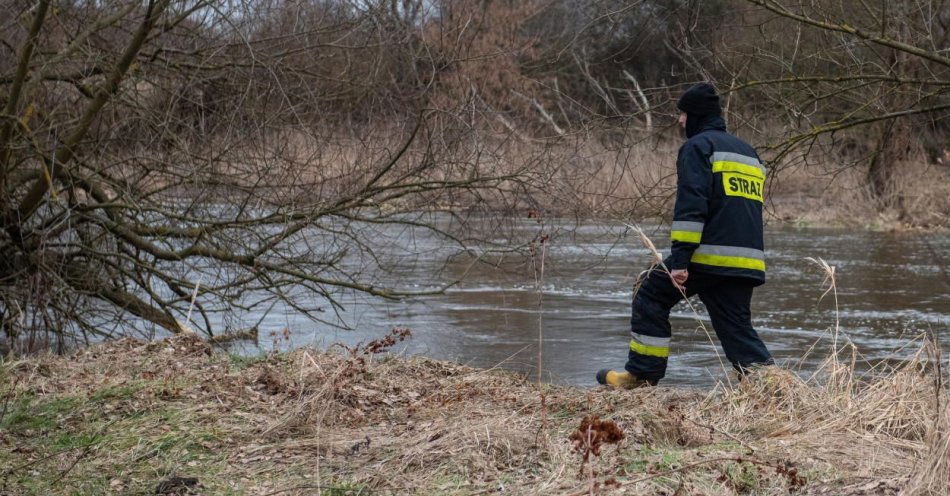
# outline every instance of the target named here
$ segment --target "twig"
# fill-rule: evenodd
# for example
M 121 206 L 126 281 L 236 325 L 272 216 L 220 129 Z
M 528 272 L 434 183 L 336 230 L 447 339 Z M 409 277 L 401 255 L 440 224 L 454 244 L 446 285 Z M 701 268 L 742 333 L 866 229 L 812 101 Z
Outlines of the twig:
M 362 487 L 356 490 L 343 486 L 328 486 L 308 484 L 306 485 L 300 485 L 284 488 L 271 492 L 263 494 L 262 496 L 271 496 L 304 489 L 316 489 L 321 491 L 320 494 L 325 490 L 335 494 L 338 492 L 354 496 L 373 493 L 374 491 Z
M 3 473 L 2 477 L 5 479 L 10 475 L 30 466 L 69 452 L 82 448 L 86 446 L 75 446 L 73 447 L 67 448 L 33 460 L 31 460 L 15 467 L 9 469 Z
M 681 467 L 675 468 L 660 472 L 654 473 L 644 477 L 637 479 L 622 481 L 617 481 L 620 486 L 627 486 L 653 479 L 667 476 L 685 471 L 705 464 L 730 461 L 738 463 L 749 463 L 757 465 L 775 468 L 780 468 L 781 465 L 770 463 L 765 461 L 738 456 L 729 456 L 725 457 L 720 457 L 703 460 L 688 464 Z M 583 491 L 569 494 L 569 496 L 584 496 L 589 493 L 586 489 Z
M 749 444 L 728 432 L 720 429 L 710 424 L 704 424 L 685 415 L 682 417 L 697 426 L 714 431 L 721 434 L 738 443 L 744 447 L 752 451 L 761 451 L 753 445 Z
M 490 367 L 483 369 L 478 369 L 470 374 L 474 375 L 487 373 L 497 369 L 502 365 L 516 356 L 522 352 L 531 345 L 525 345 L 520 349 Z
M 819 304 L 830 291 L 833 295 L 835 310 L 835 324 L 833 336 L 833 347 L 835 359 L 837 359 L 838 349 L 838 337 L 840 333 L 840 316 L 837 292 L 836 267 L 829 264 L 824 260 L 820 258 L 806 257 L 807 260 L 819 266 L 823 271 L 825 275 L 822 286 L 827 284 L 827 288 L 818 299 Z
M 625 481 L 617 481 L 622 486 L 631 485 L 656 478 L 665 476 L 684 471 L 706 464 L 715 462 L 734 461 L 752 461 L 736 457 L 720 457 L 704 460 L 703 460 L 672 469 L 648 475 L 648 476 L 637 479 Z M 588 490 L 586 489 L 583 491 L 569 494 L 569 496 L 584 496 L 588 494 Z
M 71 462 L 69 466 L 60 473 L 54 480 L 50 482 L 50 486 L 55 487 L 55 485 L 69 473 L 78 463 L 81 460 L 95 447 L 100 443 L 97 442 L 91 442 L 85 446 L 82 452 Z M 101 428 L 100 428 L 98 433 L 92 438 L 95 439 L 100 436 L 112 425 L 118 421 L 118 418 L 109 422 Z
M 510 90 L 513 94 L 525 100 L 535 108 L 541 116 L 545 122 L 547 122 L 559 136 L 564 136 L 566 133 L 557 123 L 553 117 L 537 99 L 529 97 L 515 90 Z
M 203 276 L 200 276 L 197 282 L 196 281 L 186 319 L 186 323 L 189 325 L 194 325 L 191 319 L 192 312 L 194 308 L 201 281 Z
M 537 299 L 538 316 L 537 320 L 538 324 L 538 344 L 537 367 L 537 384 L 539 393 L 541 414 L 541 425 L 539 433 L 546 431 L 546 402 L 543 387 L 542 377 L 543 371 L 543 288 L 544 266 L 546 251 L 546 242 L 548 238 L 544 231 L 544 225 L 539 213 L 538 223 L 540 224 L 539 238 L 540 250 L 540 261 L 535 272 L 535 281 L 538 300 Z
M 635 103 L 645 115 L 645 123 L 648 133 L 652 128 L 652 114 L 649 103 L 641 87 L 636 79 L 632 74 L 623 69 L 622 74 L 633 83 L 640 100 L 638 103 L 636 99 L 633 99 Z
M 4 394 L 3 408 L 0 411 L 0 422 L 1 424 L 6 415 L 8 411 L 9 405 L 11 401 L 15 394 L 16 388 L 20 380 L 21 376 L 15 376 L 9 391 L 10 395 Z
M 33 465 L 69 452 L 82 448 L 84 450 L 68 467 L 50 484 L 54 484 L 64 477 L 92 448 L 98 445 L 98 442 L 92 442 L 84 446 L 76 446 L 64 449 L 50 454 L 34 460 L 32 460 L 7 470 L 3 474 L 3 479 L 16 472 Z M 101 428 L 93 439 L 101 435 L 107 429 L 119 419 L 117 419 L 109 422 Z

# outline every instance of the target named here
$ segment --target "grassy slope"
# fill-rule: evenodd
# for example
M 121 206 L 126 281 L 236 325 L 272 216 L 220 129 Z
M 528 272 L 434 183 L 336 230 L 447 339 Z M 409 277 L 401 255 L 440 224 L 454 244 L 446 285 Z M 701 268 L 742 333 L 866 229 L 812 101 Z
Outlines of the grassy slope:
M 151 344 L 125 340 L 94 347 L 66 357 L 42 357 L 0 364 L 0 494 L 154 494 L 157 486 L 172 477 L 198 478 L 200 494 L 589 494 L 654 494 L 895 494 L 899 488 L 928 486 L 934 495 L 946 489 L 946 423 L 934 423 L 934 374 L 919 372 L 919 362 L 857 387 L 846 366 L 827 369 L 829 381 L 820 389 L 775 369 L 734 387 L 724 386 L 708 394 L 664 389 L 608 391 L 546 385 L 543 416 L 536 384 L 500 370 L 479 370 L 431 360 L 362 354 L 343 355 L 304 350 L 254 359 L 213 352 L 197 338 L 184 336 Z M 588 413 L 613 420 L 625 435 L 619 443 L 604 446 L 584 466 L 569 437 Z

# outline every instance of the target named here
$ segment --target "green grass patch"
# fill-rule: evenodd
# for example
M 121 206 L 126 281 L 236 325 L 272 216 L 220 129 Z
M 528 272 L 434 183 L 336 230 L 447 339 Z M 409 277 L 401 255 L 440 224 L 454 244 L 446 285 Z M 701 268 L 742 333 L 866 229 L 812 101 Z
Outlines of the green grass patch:
M 753 492 L 760 487 L 759 470 L 755 465 L 745 462 L 739 463 L 735 462 L 731 462 L 724 465 L 722 469 L 723 475 L 725 476 L 732 487 L 737 493 L 744 494 Z
M 681 466 L 684 452 L 652 446 L 645 446 L 624 462 L 624 469 L 629 473 L 643 473 L 651 470 L 662 471 L 674 469 Z
M 187 404 L 166 401 L 157 405 L 150 401 L 135 403 L 136 409 L 123 408 L 143 390 L 152 389 L 151 399 L 164 388 L 171 387 L 180 391 L 187 390 L 189 383 L 170 384 L 154 381 L 136 381 L 120 385 L 104 387 L 84 395 L 37 396 L 25 395 L 10 402 L 0 427 L 14 438 L 19 452 L 0 451 L 0 466 L 15 468 L 28 464 L 7 475 L 7 482 L 24 494 L 97 494 L 116 493 L 151 494 L 159 481 L 172 476 L 196 476 L 208 493 L 219 494 L 227 492 L 228 480 L 215 480 L 213 476 L 226 468 L 225 455 L 209 448 L 220 443 L 222 435 L 214 430 L 212 420 L 188 408 Z
M 105 438 L 104 436 L 96 433 L 81 432 L 77 433 L 70 432 L 66 432 L 50 437 L 49 448 L 55 451 L 65 451 L 89 447 L 102 442 Z
M 26 397 L 15 400 L 9 408 L 7 415 L 2 420 L 2 427 L 14 433 L 37 430 L 44 431 L 56 429 L 64 418 L 74 412 L 82 402 L 81 398 L 69 396 L 39 400 L 33 397 Z
M 371 492 L 368 487 L 362 484 L 343 482 L 332 482 L 321 489 L 321 496 L 358 496 L 367 495 Z
M 230 367 L 230 371 L 240 371 L 260 363 L 267 361 L 272 356 L 267 354 L 247 355 L 243 355 L 231 353 L 226 354 Z
M 96 391 L 89 396 L 89 400 L 95 402 L 102 402 L 110 400 L 115 400 L 130 399 L 134 397 L 136 393 L 147 387 L 148 383 L 144 381 L 118 386 L 109 386 Z

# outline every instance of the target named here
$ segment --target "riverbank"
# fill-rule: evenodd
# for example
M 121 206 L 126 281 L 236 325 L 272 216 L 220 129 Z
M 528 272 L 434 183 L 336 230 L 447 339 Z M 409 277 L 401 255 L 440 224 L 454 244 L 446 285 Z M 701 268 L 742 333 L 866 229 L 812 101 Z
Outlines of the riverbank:
M 304 350 L 249 359 L 216 351 L 192 335 L 151 343 L 126 339 L 88 348 L 65 357 L 47 356 L 4 362 L 0 371 L 0 494 L 342 494 L 898 494 L 945 494 L 950 474 L 950 415 L 946 406 L 947 386 L 936 381 L 942 373 L 925 348 L 915 359 L 866 381 L 856 379 L 847 363 L 828 362 L 821 388 L 776 368 L 750 380 L 710 391 L 659 389 L 616 391 L 544 385 L 542 406 L 537 385 L 509 372 L 383 354 L 386 341 L 339 353 Z M 601 418 L 591 429 L 580 429 L 588 415 Z

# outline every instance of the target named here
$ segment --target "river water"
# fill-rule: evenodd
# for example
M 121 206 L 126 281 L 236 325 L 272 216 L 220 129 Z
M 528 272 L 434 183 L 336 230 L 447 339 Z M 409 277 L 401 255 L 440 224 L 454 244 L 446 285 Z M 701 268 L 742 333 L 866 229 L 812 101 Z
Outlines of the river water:
M 516 239 L 527 240 L 542 232 L 549 236 L 544 253 L 544 277 L 538 277 L 535 263 L 541 256 L 494 255 L 474 265 L 471 257 L 457 257 L 446 263 L 447 248 L 433 236 L 413 232 L 407 246 L 392 247 L 393 267 L 380 281 L 390 287 L 420 290 L 465 277 L 460 284 L 439 295 L 392 301 L 351 294 L 339 295 L 345 310 L 332 318 L 346 329 L 305 319 L 293 310 L 272 309 L 267 315 L 246 315 L 246 323 L 262 318 L 259 347 L 329 346 L 336 342 L 349 346 L 377 338 L 396 326 L 412 328 L 413 338 L 394 347 L 395 352 L 421 355 L 484 367 L 496 366 L 535 375 L 539 326 L 543 337 L 543 378 L 548 381 L 586 386 L 595 384 L 594 373 L 602 367 L 621 368 L 626 358 L 631 292 L 636 276 L 650 264 L 651 256 L 638 237 L 621 225 L 548 221 L 543 227 L 532 219 L 505 221 Z M 871 362 L 902 357 L 917 349 L 907 341 L 929 329 L 946 341 L 950 336 L 950 267 L 950 233 L 890 233 L 856 230 L 781 227 L 766 230 L 768 282 L 754 291 L 753 322 L 776 359 L 808 373 L 828 353 L 836 318 L 833 293 L 822 299 L 824 272 L 806 257 L 822 258 L 836 269 L 840 343 L 852 341 L 863 359 Z M 725 377 L 715 347 L 698 324 L 694 312 L 683 302 L 672 313 L 673 341 L 666 384 L 706 386 Z M 668 248 L 666 227 L 643 227 L 661 251 Z M 694 297 L 693 302 L 706 326 L 712 330 L 701 303 Z M 271 340 L 269 333 L 288 338 Z M 389 233 L 392 240 L 406 237 Z

